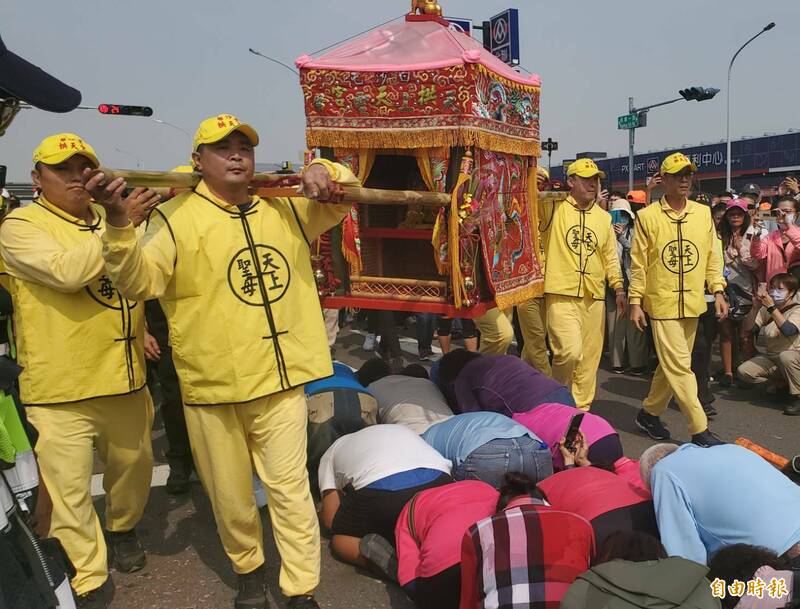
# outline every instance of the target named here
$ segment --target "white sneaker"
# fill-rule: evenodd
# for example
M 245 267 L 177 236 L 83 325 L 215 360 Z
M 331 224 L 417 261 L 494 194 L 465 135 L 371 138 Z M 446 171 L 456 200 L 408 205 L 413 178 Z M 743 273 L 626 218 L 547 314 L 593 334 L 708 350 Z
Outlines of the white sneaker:
M 376 335 L 371 333 L 366 335 L 362 346 L 363 350 L 368 351 L 374 351 L 376 346 Z

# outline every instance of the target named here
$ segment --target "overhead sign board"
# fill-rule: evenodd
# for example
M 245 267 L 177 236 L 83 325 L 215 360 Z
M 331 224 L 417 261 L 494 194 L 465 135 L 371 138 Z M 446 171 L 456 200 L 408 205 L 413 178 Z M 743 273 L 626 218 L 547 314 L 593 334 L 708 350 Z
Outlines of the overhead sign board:
M 645 127 L 647 126 L 647 111 L 641 111 L 643 112 L 633 113 L 618 117 L 618 129 L 628 130 Z
M 511 8 L 491 18 L 488 22 L 489 29 L 484 31 L 484 37 L 485 45 L 491 53 L 504 62 L 512 66 L 520 65 L 519 38 L 518 10 Z
M 449 29 L 465 33 L 466 35 L 471 36 L 472 28 L 472 20 L 459 18 L 446 17 L 445 19 L 450 23 Z
M 628 130 L 630 129 L 634 129 L 638 127 L 638 114 L 633 113 L 618 117 L 618 129 Z

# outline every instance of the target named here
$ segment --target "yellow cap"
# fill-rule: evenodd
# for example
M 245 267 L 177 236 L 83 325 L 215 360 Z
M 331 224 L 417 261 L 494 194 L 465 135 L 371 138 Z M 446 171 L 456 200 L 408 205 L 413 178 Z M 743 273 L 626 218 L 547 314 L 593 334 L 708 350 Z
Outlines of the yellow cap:
M 91 146 L 82 140 L 78 135 L 70 133 L 62 133 L 46 137 L 34 151 L 32 159 L 34 164 L 41 162 L 48 165 L 55 165 L 61 163 L 75 155 L 80 154 L 91 160 L 96 167 L 101 166 L 94 150 Z
M 665 158 L 661 165 L 661 174 L 674 174 L 679 172 L 688 167 L 694 172 L 696 172 L 697 168 L 695 164 L 691 162 L 689 158 L 684 153 L 677 152 Z
M 190 165 L 179 165 L 169 170 L 174 173 L 193 173 L 196 169 Z
M 549 181 L 550 177 L 549 173 L 547 169 L 541 166 L 537 166 L 536 169 L 536 173 L 544 178 Z
M 257 146 L 259 142 L 259 138 L 255 130 L 249 125 L 241 122 L 235 116 L 228 114 L 222 114 L 208 118 L 202 121 L 194 137 L 193 146 L 193 150 L 196 151 L 200 145 L 214 143 L 223 139 L 236 130 L 241 131 L 248 139 L 253 146 Z
M 570 164 L 567 169 L 567 176 L 576 175 L 580 177 L 587 178 L 598 176 L 602 179 L 605 179 L 606 175 L 597 166 L 593 160 L 586 158 L 579 159 Z

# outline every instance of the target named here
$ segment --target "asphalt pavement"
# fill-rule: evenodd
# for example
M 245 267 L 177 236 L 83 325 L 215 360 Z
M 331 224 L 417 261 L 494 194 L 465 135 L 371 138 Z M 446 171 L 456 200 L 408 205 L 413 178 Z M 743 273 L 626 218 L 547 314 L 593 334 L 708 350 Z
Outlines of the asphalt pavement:
M 150 499 L 138 532 L 148 555 L 147 568 L 130 576 L 112 571 L 115 588 L 112 609 L 231 609 L 235 594 L 235 578 L 218 538 L 209 502 L 199 483 L 194 483 L 189 494 L 178 498 L 168 496 L 163 487 L 164 476 L 160 475 L 151 491 Z M 780 406 L 770 403 L 762 390 L 721 389 L 715 386 L 717 415 L 710 428 L 727 442 L 742 436 L 786 456 L 800 453 L 800 417 L 785 417 Z M 333 609 L 411 609 L 413 605 L 396 585 L 383 582 L 332 557 L 327 539 L 322 540 L 322 581 L 316 595 L 321 607 Z M 634 418 L 648 390 L 650 377 L 612 374 L 605 359 L 598 373 L 597 396 L 591 411 L 606 417 L 619 432 L 627 455 L 634 458 L 653 443 L 636 429 Z M 273 541 L 266 510 L 262 510 L 267 560 L 268 588 L 273 607 L 285 607 L 285 601 L 278 587 L 279 558 Z M 355 367 L 373 355 L 361 349 L 364 334 L 344 329 L 336 344 L 336 359 Z M 662 417 L 676 441 L 684 442 L 690 439 L 680 412 L 674 406 Z M 158 422 L 154 434 L 154 452 L 158 463 L 163 464 L 166 441 Z M 409 363 L 416 362 L 416 343 L 410 338 L 402 338 L 404 353 Z M 98 512 L 103 510 L 103 497 L 96 497 Z

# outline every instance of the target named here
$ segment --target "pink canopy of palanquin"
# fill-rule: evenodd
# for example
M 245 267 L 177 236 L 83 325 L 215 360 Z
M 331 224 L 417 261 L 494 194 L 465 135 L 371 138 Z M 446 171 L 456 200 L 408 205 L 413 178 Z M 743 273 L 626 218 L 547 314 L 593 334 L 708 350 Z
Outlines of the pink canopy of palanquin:
M 419 21 L 408 21 L 401 19 L 373 31 L 352 41 L 343 44 L 334 50 L 314 58 L 304 54 L 295 61 L 298 68 L 364 72 L 409 71 L 435 69 L 468 63 L 480 64 L 502 77 L 517 83 L 530 86 L 541 86 L 540 76 L 533 74 L 526 76 L 519 73 L 490 53 L 476 40 L 462 32 L 450 29 L 437 20 Z

